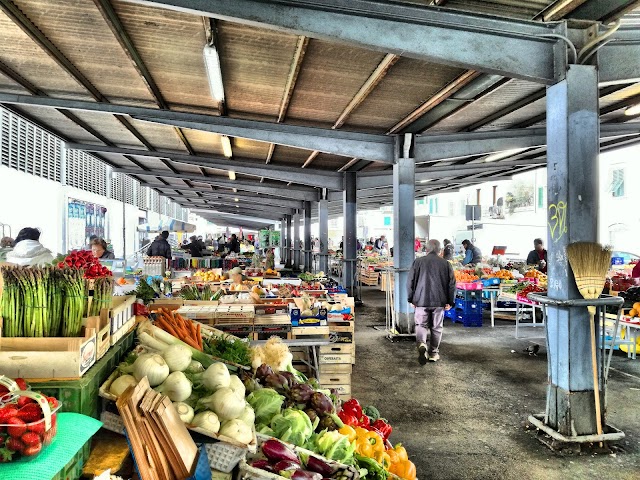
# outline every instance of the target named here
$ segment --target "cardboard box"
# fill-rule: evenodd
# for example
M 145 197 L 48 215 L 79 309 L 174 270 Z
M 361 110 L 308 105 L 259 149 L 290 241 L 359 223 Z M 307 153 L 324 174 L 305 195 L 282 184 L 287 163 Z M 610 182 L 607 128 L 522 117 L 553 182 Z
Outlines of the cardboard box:
M 0 338 L 0 370 L 3 375 L 14 378 L 21 377 L 31 381 L 40 381 L 53 379 L 72 380 L 82 377 L 96 361 L 97 350 L 96 341 L 96 330 L 92 328 L 83 328 L 83 333 L 81 337 L 60 337 L 36 338 L 28 337 Z
M 108 313 L 104 309 L 100 316 L 86 318 L 84 324 L 86 328 L 94 328 L 96 332 L 96 361 L 103 357 L 111 346 L 111 322 Z
M 133 294 L 128 296 L 113 296 L 111 306 L 108 310 L 108 314 L 111 324 L 111 335 L 123 327 L 125 323 L 129 322 L 134 316 L 133 308 L 136 298 Z

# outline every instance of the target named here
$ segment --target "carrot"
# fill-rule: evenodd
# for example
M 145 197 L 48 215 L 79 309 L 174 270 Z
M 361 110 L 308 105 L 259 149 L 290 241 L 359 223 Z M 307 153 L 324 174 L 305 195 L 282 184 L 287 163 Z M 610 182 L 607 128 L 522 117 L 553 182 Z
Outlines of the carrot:
M 180 339 L 180 335 L 179 334 L 173 327 L 173 326 L 167 323 L 165 323 L 165 327 L 164 329 L 169 333 L 175 337 Z
M 199 322 L 196 327 L 196 340 L 199 346 L 201 351 L 203 350 L 202 336 L 201 333 L 201 325 Z
M 200 347 L 199 347 L 193 339 L 187 337 L 181 340 L 183 341 L 192 347 L 196 349 L 201 351 Z

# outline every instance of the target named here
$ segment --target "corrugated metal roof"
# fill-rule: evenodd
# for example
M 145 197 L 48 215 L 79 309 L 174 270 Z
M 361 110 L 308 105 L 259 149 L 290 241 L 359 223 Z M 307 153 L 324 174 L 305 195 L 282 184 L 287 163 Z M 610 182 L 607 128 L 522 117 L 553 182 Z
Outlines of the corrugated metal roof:
M 203 59 L 203 49 L 208 39 L 202 17 L 113 0 L 113 6 L 164 98 L 174 110 L 219 115 L 218 105 L 211 96 Z M 155 107 L 157 103 L 93 2 L 76 0 L 16 0 L 16 4 L 101 93 L 114 103 Z M 235 118 L 275 121 L 287 94 L 286 88 L 299 37 L 217 20 L 216 31 L 226 98 L 226 114 Z M 383 53 L 311 38 L 306 49 L 284 121 L 293 124 L 332 127 L 384 57 Z M 466 71 L 406 58 L 399 58 L 339 128 L 348 130 L 385 132 L 437 95 Z M 537 116 L 545 112 L 545 100 L 541 97 L 529 104 L 523 100 L 540 91 L 541 86 L 519 80 L 504 80 L 499 87 L 487 92 L 485 82 L 468 96 L 476 99 L 441 119 L 428 132 L 455 132 L 469 129 L 490 130 L 508 128 L 528 122 L 545 125 Z M 51 97 L 91 100 L 89 93 L 4 14 L 0 12 L 0 61 Z M 552 0 L 449 0 L 441 3 L 447 8 L 521 18 L 532 18 L 550 4 Z M 73 112 L 108 141 L 117 145 L 143 148 L 143 144 L 112 115 L 86 112 Z M 96 143 L 100 141 L 54 110 L 29 107 L 21 110 L 73 141 Z M 173 127 L 128 119 L 131 125 L 154 149 L 187 151 Z M 198 154 L 223 156 L 220 135 L 184 129 L 185 138 Z M 233 157 L 265 161 L 270 149 L 269 143 L 232 138 Z M 270 160 L 274 164 L 300 168 L 310 156 L 310 151 L 277 145 Z M 640 95 L 640 86 L 634 85 L 606 95 L 600 103 L 606 109 Z M 336 171 L 352 160 L 347 157 L 318 154 L 309 167 Z M 165 164 L 153 158 L 137 157 L 141 164 L 160 172 L 169 172 Z M 0 92 L 25 92 L 0 74 Z M 201 168 L 175 163 L 176 169 L 193 175 L 196 188 Z M 103 155 L 118 165 L 137 168 L 122 155 Z M 487 118 L 519 102 L 518 109 L 492 120 Z M 614 120 L 621 116 L 620 106 L 602 120 Z M 205 169 L 207 174 L 228 178 L 225 171 Z M 389 168 L 382 164 L 371 164 L 365 168 L 371 171 Z M 169 183 L 184 188 L 184 181 L 166 178 Z M 157 186 L 162 184 L 146 173 L 144 179 Z M 461 101 L 453 94 L 448 98 L 457 108 Z M 264 182 L 283 189 L 287 182 Z M 410 3 L 429 4 L 430 0 L 416 0 Z M 254 176 L 238 175 L 238 178 L 256 180 Z

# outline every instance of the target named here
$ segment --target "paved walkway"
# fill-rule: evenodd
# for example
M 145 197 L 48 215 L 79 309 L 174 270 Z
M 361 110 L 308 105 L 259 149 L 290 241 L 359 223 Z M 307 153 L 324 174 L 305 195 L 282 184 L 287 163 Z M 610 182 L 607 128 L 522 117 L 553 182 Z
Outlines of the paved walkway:
M 414 343 L 407 341 L 390 342 L 373 325 L 384 325 L 384 293 L 366 287 L 363 292 L 364 306 L 357 312 L 357 361 L 353 373 L 353 394 L 364 403 L 376 405 L 396 429 L 390 440 L 404 443 L 416 464 L 419 480 L 470 479 L 640 479 L 640 359 L 633 361 L 620 354 L 614 356 L 609 384 L 609 422 L 626 432 L 627 436 L 622 445 L 626 451 L 615 455 L 559 456 L 548 449 L 522 427 L 528 415 L 545 411 L 546 353 L 543 339 L 533 340 L 542 343 L 537 358 L 521 352 L 531 342 L 525 339 L 515 339 L 513 322 L 497 321 L 497 327 L 465 328 L 446 319 L 440 362 L 420 367 Z

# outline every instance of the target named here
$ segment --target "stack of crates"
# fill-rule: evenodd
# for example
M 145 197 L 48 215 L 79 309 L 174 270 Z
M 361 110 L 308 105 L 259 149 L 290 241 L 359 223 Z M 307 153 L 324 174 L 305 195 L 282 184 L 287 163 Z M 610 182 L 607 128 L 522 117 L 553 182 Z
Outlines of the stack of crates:
M 320 347 L 319 362 L 319 382 L 324 388 L 337 389 L 342 399 L 351 398 L 351 383 L 352 367 L 355 362 L 355 306 L 353 298 L 345 298 L 343 303 L 351 308 L 353 318 L 348 321 L 343 318 L 339 320 L 338 318 L 329 319 L 330 340 L 331 344 Z
M 483 309 L 482 290 L 466 290 L 458 289 L 457 291 L 455 303 L 455 308 L 453 321 L 462 323 L 466 327 L 481 327 L 482 325 Z

